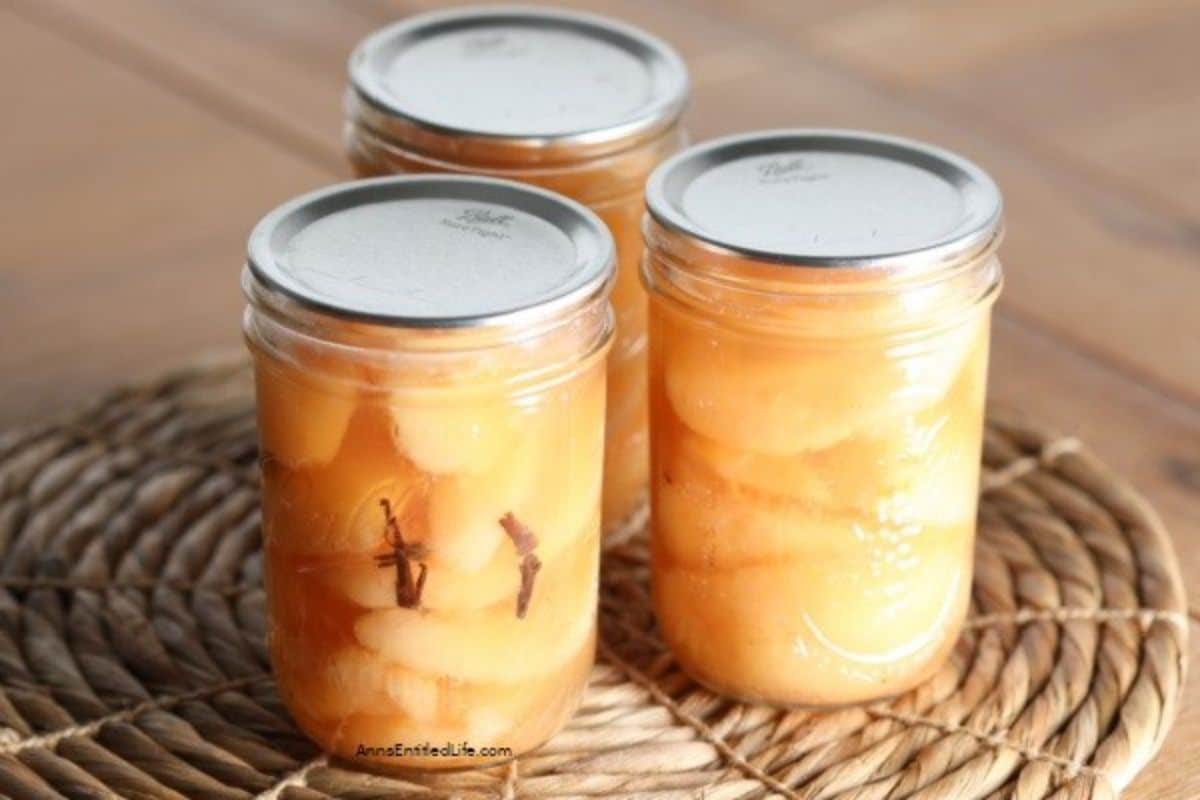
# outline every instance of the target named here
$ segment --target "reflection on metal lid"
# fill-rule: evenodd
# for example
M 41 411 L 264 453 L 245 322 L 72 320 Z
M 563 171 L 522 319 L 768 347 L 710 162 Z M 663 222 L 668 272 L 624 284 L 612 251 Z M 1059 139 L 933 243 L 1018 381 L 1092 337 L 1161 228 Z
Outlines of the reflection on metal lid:
M 359 45 L 350 59 L 351 86 L 375 128 L 393 128 L 402 139 L 407 129 L 419 138 L 440 137 L 487 140 L 490 145 L 522 150 L 559 146 L 617 145 L 671 124 L 681 112 L 687 96 L 687 74 L 680 57 L 665 43 L 637 29 L 598 16 L 555 10 L 504 6 L 472 8 L 416 16 L 376 32 Z
M 298 198 L 269 213 L 251 234 L 248 254 L 250 271 L 259 283 L 310 307 L 342 317 L 413 327 L 462 327 L 545 318 L 586 301 L 606 286 L 613 272 L 613 242 L 602 221 L 584 207 L 553 194 L 521 184 L 484 178 L 456 176 L 409 176 L 340 184 Z
M 992 179 L 974 164 L 947 151 L 910 140 L 854 131 L 816 130 L 766 131 L 720 139 L 687 150 L 659 166 L 647 185 L 648 211 L 661 225 L 727 251 L 748 257 L 804 266 L 869 266 L 964 257 L 985 247 L 997 233 L 1002 217 L 1001 196 Z

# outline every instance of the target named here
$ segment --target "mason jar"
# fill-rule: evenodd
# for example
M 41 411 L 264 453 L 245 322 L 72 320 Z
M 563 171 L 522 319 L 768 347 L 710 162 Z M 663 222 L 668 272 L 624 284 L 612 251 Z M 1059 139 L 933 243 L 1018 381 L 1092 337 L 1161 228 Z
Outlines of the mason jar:
M 474 173 L 522 181 L 562 194 L 590 207 L 607 223 L 616 241 L 618 268 L 612 299 L 616 317 L 616 339 L 608 360 L 607 440 L 603 510 L 606 528 L 627 518 L 644 498 L 648 473 L 646 385 L 646 298 L 637 276 L 643 246 L 640 231 L 645 180 L 656 165 L 684 143 L 680 119 L 688 93 L 687 73 L 680 57 L 662 41 L 635 28 L 595 15 L 542 8 L 477 7 L 414 16 L 372 34 L 357 47 L 350 60 L 345 135 L 348 158 L 359 176 L 428 172 Z
M 594 659 L 606 357 L 611 341 L 612 239 L 602 222 L 584 207 L 540 189 L 482 177 L 422 176 L 379 179 L 335 186 L 293 200 L 267 215 L 252 233 L 243 285 L 248 302 L 243 326 L 255 369 L 263 483 L 263 525 L 271 659 L 281 696 L 300 728 L 327 752 L 374 768 L 474 766 L 507 759 L 536 747 L 558 730 L 576 707 Z
M 903 692 L 932 674 L 948 656 L 960 630 L 970 597 L 991 306 L 1000 288 L 1001 195 L 980 168 L 952 153 L 914 141 L 853 131 L 783 130 L 724 138 L 684 151 L 658 168 L 648 183 L 644 282 L 651 295 L 649 326 L 652 452 L 652 576 L 654 604 L 665 640 L 683 667 L 699 681 L 727 695 L 779 704 L 822 707 L 873 700 Z

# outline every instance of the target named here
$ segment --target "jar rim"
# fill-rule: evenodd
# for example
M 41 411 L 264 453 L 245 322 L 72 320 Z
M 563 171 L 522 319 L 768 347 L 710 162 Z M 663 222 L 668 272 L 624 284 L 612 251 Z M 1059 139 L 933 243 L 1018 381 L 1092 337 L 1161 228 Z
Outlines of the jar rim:
M 572 328 L 581 332 L 580 347 L 567 356 L 536 360 L 500 379 L 516 396 L 538 391 L 566 379 L 607 354 L 614 341 L 615 319 L 611 305 L 594 303 L 580 309 L 572 317 L 557 324 L 511 331 L 512 336 L 498 336 L 493 332 L 465 329 L 444 331 L 380 329 L 361 325 L 348 329 L 323 327 L 319 318 L 301 318 L 281 313 L 279 309 L 251 301 L 243 311 L 242 326 L 244 341 L 253 355 L 261 354 L 321 373 L 324 379 L 343 381 L 381 391 L 395 392 L 400 385 L 387 378 L 399 365 L 424 366 L 437 372 L 437 366 L 452 363 L 454 358 L 488 358 L 509 364 L 513 352 L 547 353 L 546 338 Z M 437 394 L 445 384 L 427 375 L 424 381 L 409 385 L 405 392 Z M 306 362 L 296 358 L 297 346 L 308 353 L 323 356 Z M 354 365 L 353 369 L 330 369 L 333 363 Z
M 985 246 L 967 257 L 936 262 L 921 270 L 890 267 L 800 267 L 712 251 L 704 245 L 660 224 L 647 212 L 643 226 L 646 249 L 640 272 L 641 281 L 652 298 L 672 303 L 738 328 L 770 330 L 806 338 L 814 329 L 821 338 L 850 338 L 883 334 L 900 337 L 909 331 L 918 335 L 949 324 L 978 308 L 989 306 L 997 299 L 1003 284 L 1003 272 L 997 254 L 1004 232 L 999 228 Z M 875 303 L 893 313 L 877 317 L 858 313 Z M 848 311 L 845 324 L 829 325 L 842 309 Z M 936 306 L 937 323 L 931 323 L 931 313 Z

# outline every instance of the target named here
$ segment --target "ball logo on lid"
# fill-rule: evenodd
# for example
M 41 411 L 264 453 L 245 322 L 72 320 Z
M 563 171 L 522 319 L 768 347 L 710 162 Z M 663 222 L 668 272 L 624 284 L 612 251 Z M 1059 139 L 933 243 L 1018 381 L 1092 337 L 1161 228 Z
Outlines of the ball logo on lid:
M 794 183 L 801 181 L 813 181 L 822 180 L 828 177 L 827 173 L 813 171 L 807 160 L 798 156 L 793 157 L 776 157 L 757 164 L 756 169 L 760 184 Z
M 482 238 L 497 239 L 507 239 L 511 237 L 500 229 L 509 227 L 514 219 L 514 215 L 494 211 L 490 209 L 479 207 L 470 207 L 460 210 L 456 216 L 443 218 L 441 224 L 454 229 L 470 232 Z
M 484 58 L 518 58 L 527 54 L 529 49 L 527 45 L 506 33 L 498 32 L 491 32 L 470 36 L 464 39 L 462 45 L 462 50 L 465 57 Z

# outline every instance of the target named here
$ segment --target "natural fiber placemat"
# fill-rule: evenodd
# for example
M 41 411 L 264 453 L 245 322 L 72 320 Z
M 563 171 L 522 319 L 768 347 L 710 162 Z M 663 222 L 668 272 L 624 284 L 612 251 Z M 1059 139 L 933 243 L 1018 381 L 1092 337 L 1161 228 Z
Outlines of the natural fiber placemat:
M 1074 440 L 998 418 L 988 423 L 972 617 L 949 664 L 929 683 L 893 702 L 817 713 L 748 706 L 712 695 L 683 675 L 657 639 L 648 601 L 644 521 L 632 520 L 606 552 L 602 593 L 602 644 L 584 705 L 566 730 L 535 754 L 494 770 L 394 779 L 368 776 L 329 764 L 293 727 L 272 686 L 265 652 L 256 459 L 248 370 L 241 363 L 222 363 L 177 374 L 153 385 L 114 392 L 69 421 L 0 433 L 0 792 L 10 797 L 295 798 L 346 797 L 611 797 L 970 798 L 1113 797 L 1156 752 L 1176 712 L 1185 668 L 1187 624 L 1179 569 L 1163 527 L 1142 499 Z

